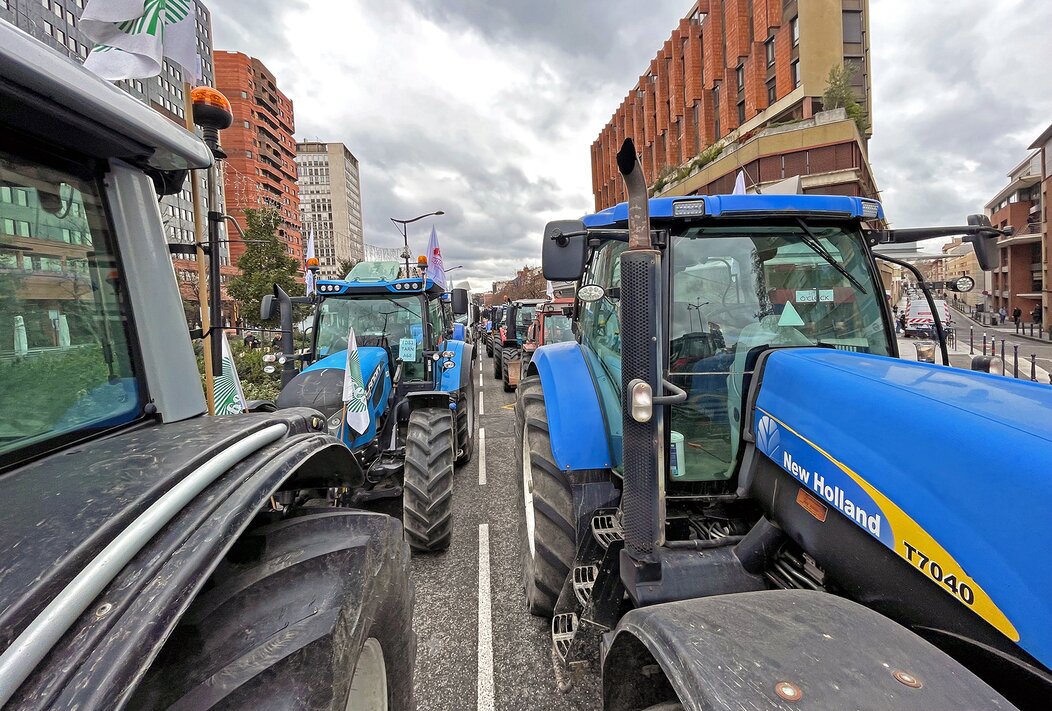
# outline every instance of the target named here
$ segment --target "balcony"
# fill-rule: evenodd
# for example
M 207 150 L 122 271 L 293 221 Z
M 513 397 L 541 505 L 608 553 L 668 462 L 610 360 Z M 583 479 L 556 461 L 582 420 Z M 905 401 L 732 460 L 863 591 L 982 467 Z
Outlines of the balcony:
M 998 246 L 1005 246 L 1020 245 L 1030 243 L 1040 242 L 1045 234 L 1046 223 L 1040 222 L 1032 222 L 1016 230 L 1011 236 L 1002 238 L 997 241 Z

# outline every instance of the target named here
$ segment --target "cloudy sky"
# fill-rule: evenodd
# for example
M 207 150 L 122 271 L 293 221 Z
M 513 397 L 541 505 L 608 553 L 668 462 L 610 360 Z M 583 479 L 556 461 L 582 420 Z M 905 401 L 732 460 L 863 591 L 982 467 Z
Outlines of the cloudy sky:
M 690 0 L 426 0 L 422 2 L 343 0 L 211 0 L 215 49 L 237 49 L 259 58 L 276 74 L 280 87 L 295 103 L 297 137 L 344 142 L 361 161 L 366 242 L 384 246 L 400 246 L 401 239 L 388 217 L 406 218 L 441 208 L 447 215 L 435 219 L 448 266 L 465 265 L 456 277 L 471 277 L 474 287 L 508 276 L 524 263 L 539 264 L 540 231 L 547 220 L 579 215 L 592 209 L 589 146 L 691 4 Z M 959 224 L 966 213 L 977 211 L 1005 183 L 1005 173 L 1025 157 L 1026 147 L 1052 120 L 1052 45 L 1041 30 L 1052 26 L 1052 3 L 1021 0 L 957 0 L 872 0 L 871 33 L 875 117 L 870 156 L 889 216 L 895 225 Z M 431 222 L 410 225 L 410 245 L 422 251 Z

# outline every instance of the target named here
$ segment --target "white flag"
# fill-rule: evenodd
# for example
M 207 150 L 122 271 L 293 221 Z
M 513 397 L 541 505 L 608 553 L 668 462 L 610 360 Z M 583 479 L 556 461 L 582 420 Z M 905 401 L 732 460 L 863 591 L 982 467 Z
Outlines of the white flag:
M 740 170 L 736 178 L 734 189 L 732 194 L 737 195 L 745 195 L 746 191 L 745 174 L 744 170 Z
M 427 250 L 428 267 L 426 276 L 431 279 L 445 290 L 447 286 L 442 256 L 438 241 L 436 229 L 432 227 Z
M 196 10 L 193 0 L 90 0 L 83 11 L 79 25 L 84 34 L 97 44 L 84 62 L 84 66 L 102 78 L 113 81 L 135 78 L 149 78 L 161 74 L 163 57 L 167 56 L 185 70 L 184 80 L 193 83 L 199 82 L 201 75 L 200 59 L 197 51 Z
M 225 329 L 222 333 L 222 372 L 215 375 L 213 389 L 213 399 L 214 411 L 216 415 L 238 414 L 244 412 L 247 408 L 246 400 L 235 365 Z
M 344 412 L 346 425 L 359 434 L 364 434 L 369 427 L 370 419 L 364 382 L 353 325 L 349 330 L 347 356 L 342 399 L 345 404 Z
M 312 223 L 311 227 L 306 250 L 305 260 L 308 266 L 305 271 L 305 277 L 306 295 L 310 296 L 316 293 L 316 282 L 315 273 L 309 267 L 310 260 L 315 258 L 315 250 L 314 227 Z

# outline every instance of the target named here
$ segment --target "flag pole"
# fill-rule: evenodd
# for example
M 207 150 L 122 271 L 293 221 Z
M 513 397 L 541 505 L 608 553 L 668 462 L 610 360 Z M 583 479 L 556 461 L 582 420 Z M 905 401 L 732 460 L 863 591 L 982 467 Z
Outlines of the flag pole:
M 204 248 L 205 240 L 205 220 L 197 170 L 191 171 L 191 198 L 193 206 L 195 243 L 198 277 L 198 291 L 201 327 L 204 335 L 203 341 L 205 378 L 205 396 L 209 414 L 215 416 L 214 389 L 214 376 L 212 356 L 212 340 L 210 336 L 211 325 L 209 307 L 208 270 Z M 191 94 L 191 86 L 189 82 L 183 82 L 185 126 L 190 132 L 195 132 Z

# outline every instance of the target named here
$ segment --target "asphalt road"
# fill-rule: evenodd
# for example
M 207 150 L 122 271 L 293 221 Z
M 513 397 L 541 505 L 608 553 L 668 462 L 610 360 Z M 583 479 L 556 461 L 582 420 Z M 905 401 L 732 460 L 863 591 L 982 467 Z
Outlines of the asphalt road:
M 522 483 L 517 462 L 521 455 L 515 438 L 514 393 L 504 393 L 500 382 L 492 377 L 492 363 L 483 350 L 478 364 L 484 385 L 479 391 L 481 415 L 477 419 L 476 450 L 471 462 L 456 470 L 454 488 L 454 528 L 451 549 L 439 555 L 413 557 L 413 570 L 416 586 L 415 628 L 418 640 L 415 681 L 418 711 L 500 710 L 585 711 L 601 708 L 598 673 L 585 676 L 566 694 L 557 690 L 551 659 L 549 622 L 526 612 L 522 580 L 521 554 L 523 515 Z

